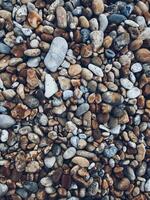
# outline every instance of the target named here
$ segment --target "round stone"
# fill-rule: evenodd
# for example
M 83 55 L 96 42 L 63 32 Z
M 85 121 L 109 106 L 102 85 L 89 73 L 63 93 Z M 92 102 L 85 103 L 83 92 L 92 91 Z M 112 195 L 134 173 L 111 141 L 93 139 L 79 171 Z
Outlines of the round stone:
M 70 159 L 75 156 L 76 152 L 76 149 L 73 147 L 71 147 L 69 148 L 65 151 L 63 155 L 64 159 Z

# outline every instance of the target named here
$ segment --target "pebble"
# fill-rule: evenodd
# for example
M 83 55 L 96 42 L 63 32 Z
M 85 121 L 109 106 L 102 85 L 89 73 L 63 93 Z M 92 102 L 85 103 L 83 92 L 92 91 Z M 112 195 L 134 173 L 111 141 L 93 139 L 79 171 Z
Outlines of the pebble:
M 109 23 L 119 24 L 127 19 L 124 15 L 118 14 L 112 14 L 108 16 L 108 19 Z
M 71 137 L 70 141 L 72 145 L 76 148 L 77 148 L 79 140 L 79 137 L 75 136 L 74 136 L 72 137 Z
M 28 163 L 25 170 L 27 173 L 35 173 L 39 171 L 40 169 L 39 163 L 36 161 L 32 161 Z
M 27 14 L 27 9 L 26 5 L 22 5 L 19 9 L 17 9 L 15 17 L 17 22 L 20 23 L 24 22 L 26 20 Z
M 124 47 L 130 43 L 130 38 L 128 33 L 126 32 L 119 35 L 119 36 L 115 38 L 114 42 L 114 46 L 115 50 L 119 51 Z
M 28 181 L 26 181 L 23 186 L 26 190 L 30 192 L 35 193 L 38 191 L 38 186 L 36 182 Z
M 0 135 L 0 139 L 2 142 L 6 142 L 7 141 L 9 136 L 9 132 L 6 130 L 2 130 L 1 137 Z
M 130 181 L 126 178 L 122 178 L 121 180 L 117 181 L 116 186 L 117 189 L 121 191 L 125 191 L 129 188 L 130 184 Z
M 115 57 L 115 55 L 114 51 L 113 51 L 110 49 L 106 49 L 105 52 L 106 57 L 111 59 Z
M 92 3 L 92 9 L 94 13 L 94 14 L 98 15 L 104 12 L 104 4 L 103 0 L 93 0 Z
M 66 160 L 70 159 L 75 156 L 76 152 L 76 149 L 73 147 L 69 147 L 64 153 L 63 155 L 64 159 L 68 159 Z
M 66 100 L 67 100 L 73 96 L 73 91 L 71 90 L 65 90 L 63 93 L 63 99 Z
M 58 91 L 58 87 L 54 79 L 50 74 L 46 74 L 45 77 L 45 94 L 44 94 L 46 98 L 50 98 L 51 97 Z
M 1 42 L 0 43 L 0 53 L 5 54 L 9 54 L 11 49 L 10 48 L 10 47 L 5 44 Z
M 81 116 L 89 110 L 89 104 L 88 103 L 84 103 L 79 106 L 78 107 L 76 111 L 76 116 L 80 117 Z
M 67 27 L 67 16 L 66 11 L 62 6 L 58 6 L 56 10 L 56 14 L 57 22 L 58 27 L 63 29 Z
M 82 69 L 80 65 L 78 64 L 73 64 L 75 65 L 70 65 L 69 69 L 68 70 L 69 75 L 71 76 L 75 76 L 81 73 Z
M 150 192 L 150 179 L 148 179 L 145 184 L 144 188 L 146 192 Z
M 28 193 L 24 188 L 20 188 L 16 190 L 16 192 L 21 198 L 26 199 L 28 197 Z
M 68 45 L 65 39 L 61 37 L 56 37 L 52 42 L 49 50 L 44 60 L 44 62 L 48 70 L 52 72 L 55 72 L 58 68 L 63 62 L 65 58 L 68 48 Z
M 0 197 L 2 197 L 7 194 L 8 190 L 8 186 L 5 184 L 0 183 Z
M 130 89 L 128 90 L 132 89 L 133 85 L 133 84 L 129 79 L 125 78 L 121 78 L 120 81 L 121 85 L 126 89 Z
M 104 74 L 103 73 L 102 69 L 95 65 L 91 64 L 89 64 L 88 67 L 90 71 L 91 71 L 97 76 L 103 77 Z
M 41 60 L 41 58 L 40 57 L 36 57 L 34 58 L 30 58 L 27 62 L 27 66 L 32 68 L 33 67 L 38 67 Z
M 106 15 L 104 14 L 100 14 L 99 16 L 100 28 L 99 29 L 104 32 L 106 29 L 108 25 L 108 19 Z
M 141 71 L 142 71 L 142 65 L 139 63 L 135 63 L 131 66 L 131 70 L 133 73 L 137 73 Z
M 106 158 L 111 158 L 116 155 L 117 151 L 118 151 L 117 146 L 116 148 L 113 144 L 112 146 L 110 146 L 104 149 L 104 156 L 108 157 Z
M 48 168 L 52 168 L 54 165 L 56 161 L 56 157 L 52 156 L 54 157 L 46 157 L 44 160 L 45 166 Z
M 73 158 L 72 161 L 73 163 L 79 165 L 81 167 L 86 167 L 84 168 L 89 167 L 89 163 L 90 164 L 88 160 L 85 158 L 78 156 L 77 156 Z
M 119 93 L 113 92 L 107 91 L 109 92 L 106 92 L 102 94 L 102 98 L 104 102 L 112 105 L 118 105 L 122 103 L 123 99 L 123 98 Z
M 93 45 L 93 50 L 95 51 L 100 50 L 98 49 L 102 46 L 104 37 L 104 33 L 100 30 L 101 31 L 94 31 L 90 33 L 90 38 Z
M 40 55 L 41 51 L 41 50 L 37 48 L 38 49 L 28 49 L 24 51 L 24 55 L 25 55 L 29 57 L 36 57 Z
M 136 87 L 132 87 L 131 89 L 127 91 L 127 97 L 131 99 L 137 98 L 137 97 L 141 95 L 141 90 L 140 89 Z
M 135 56 L 136 56 L 137 61 L 141 62 L 142 63 L 150 63 L 150 51 L 148 49 L 142 48 L 137 51 Z
M 42 18 L 36 11 L 32 10 L 30 11 L 29 12 L 29 13 L 27 17 L 29 23 L 31 27 L 36 28 L 41 24 L 42 20 Z
M 12 127 L 14 125 L 15 125 L 16 122 L 15 121 L 11 116 L 4 114 L 0 114 L 0 128 L 2 129 L 6 129 Z
M 41 185 L 46 186 L 44 187 L 48 187 L 52 186 L 52 179 L 49 177 L 43 177 L 40 181 Z
M 31 95 L 29 95 L 25 97 L 24 102 L 29 108 L 33 109 L 38 107 L 39 105 L 39 100 L 33 96 Z

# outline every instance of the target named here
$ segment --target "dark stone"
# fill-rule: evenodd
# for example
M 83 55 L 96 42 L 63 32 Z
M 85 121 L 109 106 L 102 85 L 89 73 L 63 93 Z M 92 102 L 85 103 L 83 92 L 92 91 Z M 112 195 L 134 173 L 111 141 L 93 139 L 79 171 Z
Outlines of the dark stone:
M 124 15 L 118 14 L 113 14 L 109 16 L 108 15 L 108 19 L 109 23 L 119 24 L 127 19 Z
M 2 7 L 4 10 L 11 11 L 13 10 L 13 7 L 12 0 L 3 0 L 2 5 Z
M 114 49 L 118 51 L 119 51 L 123 48 L 130 43 L 130 37 L 128 33 L 126 32 L 124 33 L 123 33 L 116 38 L 115 37 L 114 44 Z
M 28 196 L 28 192 L 23 188 L 19 188 L 21 189 L 17 189 L 16 192 L 18 195 L 24 199 L 26 199 Z
M 71 182 L 71 176 L 68 174 L 64 174 L 61 179 L 62 188 L 63 186 L 65 189 L 69 189 L 71 185 L 72 180 Z
M 24 186 L 25 189 L 30 192 L 35 193 L 37 192 L 38 188 L 38 186 L 36 182 L 26 181 L 23 186 Z
M 124 110 L 125 106 L 121 105 L 117 106 L 112 109 L 112 115 L 115 117 L 119 118 L 123 116 L 124 114 Z
M 52 176 L 52 181 L 56 184 L 60 183 L 60 182 L 62 175 L 63 171 L 62 168 L 57 168 L 54 172 Z

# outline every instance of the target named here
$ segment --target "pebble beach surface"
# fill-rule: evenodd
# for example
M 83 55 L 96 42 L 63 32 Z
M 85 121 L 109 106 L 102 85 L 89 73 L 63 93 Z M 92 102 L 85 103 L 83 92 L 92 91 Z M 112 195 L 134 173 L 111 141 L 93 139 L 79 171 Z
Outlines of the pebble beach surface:
M 14 0 L 0 0 L 0 200 L 150 200 L 150 0 Z

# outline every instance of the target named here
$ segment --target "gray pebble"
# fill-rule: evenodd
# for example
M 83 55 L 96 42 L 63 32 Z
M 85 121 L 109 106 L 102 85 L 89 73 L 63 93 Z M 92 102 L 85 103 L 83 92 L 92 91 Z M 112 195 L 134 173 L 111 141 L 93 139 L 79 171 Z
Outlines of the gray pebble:
M 16 122 L 15 121 L 11 116 L 3 114 L 0 114 L 0 127 L 1 129 L 5 129 L 9 128 L 15 124 Z
M 61 37 L 56 37 L 52 42 L 49 50 L 44 60 L 44 62 L 48 70 L 52 71 L 50 72 L 55 72 L 58 68 L 63 62 L 66 55 L 68 49 L 68 45 L 65 39 Z
M 80 105 L 77 109 L 76 114 L 78 117 L 82 115 L 88 111 L 89 109 L 89 104 L 88 103 L 84 103 Z
M 116 146 L 112 145 L 113 146 L 106 147 L 104 150 L 104 156 L 108 157 L 106 158 L 110 158 L 114 156 L 115 156 L 118 150 Z
M 36 57 L 34 58 L 30 58 L 27 62 L 28 67 L 38 67 L 41 60 L 41 58 L 40 57 Z
M 11 49 L 10 48 L 10 47 L 5 44 L 1 42 L 0 43 L 0 53 L 5 54 L 9 54 Z

